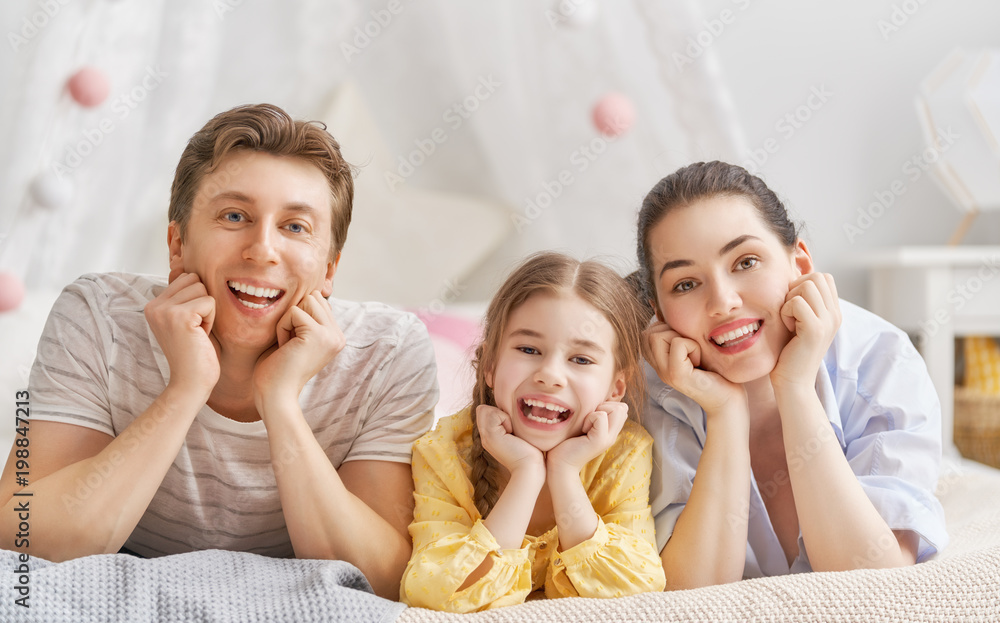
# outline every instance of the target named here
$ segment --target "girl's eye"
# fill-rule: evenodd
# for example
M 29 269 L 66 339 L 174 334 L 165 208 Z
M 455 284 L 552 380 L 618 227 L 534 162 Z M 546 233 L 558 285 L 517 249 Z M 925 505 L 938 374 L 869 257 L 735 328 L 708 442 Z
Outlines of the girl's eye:
M 520 346 L 516 349 L 528 355 L 540 354 L 538 350 L 532 347 L 528 346 Z
M 751 269 L 755 267 L 759 261 L 759 259 L 751 256 L 741 259 L 738 264 L 738 267 L 743 270 L 747 270 Z
M 574 363 L 581 365 L 590 365 L 594 363 L 594 361 L 586 357 L 582 356 L 577 356 L 569 359 Z
M 683 281 L 678 283 L 673 287 L 672 291 L 676 292 L 681 293 L 689 291 L 693 289 L 695 284 L 691 281 Z

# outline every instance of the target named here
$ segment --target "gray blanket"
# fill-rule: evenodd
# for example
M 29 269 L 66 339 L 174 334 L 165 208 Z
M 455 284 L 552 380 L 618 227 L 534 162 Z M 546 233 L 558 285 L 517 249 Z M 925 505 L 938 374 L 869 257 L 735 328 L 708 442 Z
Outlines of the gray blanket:
M 24 623 L 133 623 L 150 621 L 221 622 L 393 622 L 405 606 L 373 595 L 366 579 L 356 567 L 341 561 L 273 559 L 253 554 L 210 550 L 146 560 L 123 554 L 91 556 L 56 564 L 32 557 L 26 579 L 19 571 L 18 553 L 0 550 L 0 621 Z

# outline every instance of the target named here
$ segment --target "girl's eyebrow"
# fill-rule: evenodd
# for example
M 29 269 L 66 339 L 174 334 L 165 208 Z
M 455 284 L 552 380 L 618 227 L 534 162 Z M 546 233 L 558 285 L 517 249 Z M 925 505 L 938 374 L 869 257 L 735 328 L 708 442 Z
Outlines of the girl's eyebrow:
M 745 234 L 734 239 L 724 245 L 719 252 L 719 256 L 722 256 L 750 240 L 760 240 L 760 238 L 749 234 Z M 659 273 L 658 277 L 662 277 L 663 273 L 669 270 L 681 267 L 690 266 L 694 264 L 691 260 L 683 259 L 673 260 L 664 263 Z
M 571 344 L 576 348 L 595 351 L 601 354 L 607 352 L 600 345 L 593 341 L 580 338 L 571 339 Z M 509 334 L 509 338 L 520 337 L 526 337 L 538 339 L 544 338 L 542 334 L 531 329 L 525 328 L 520 328 L 513 331 Z

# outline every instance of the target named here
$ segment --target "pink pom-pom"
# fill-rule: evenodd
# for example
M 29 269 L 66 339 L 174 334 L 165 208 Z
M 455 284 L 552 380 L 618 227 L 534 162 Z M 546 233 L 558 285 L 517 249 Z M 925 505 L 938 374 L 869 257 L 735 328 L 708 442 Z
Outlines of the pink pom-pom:
M 593 110 L 593 123 L 600 133 L 610 138 L 618 137 L 630 128 L 635 118 L 635 111 L 630 99 L 619 93 L 608 93 L 599 100 Z
M 87 66 L 78 71 L 68 80 L 68 88 L 71 95 L 78 104 L 85 107 L 94 107 L 102 103 L 107 97 L 110 91 L 110 81 L 106 74 L 98 68 Z
M 0 312 L 15 310 L 20 306 L 24 298 L 25 293 L 23 284 L 18 277 L 11 273 L 7 272 L 0 272 Z

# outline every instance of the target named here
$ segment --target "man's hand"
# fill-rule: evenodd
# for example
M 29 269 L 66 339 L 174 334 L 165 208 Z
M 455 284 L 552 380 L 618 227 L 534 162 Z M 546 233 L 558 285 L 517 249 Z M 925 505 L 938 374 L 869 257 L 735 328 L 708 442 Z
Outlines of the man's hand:
M 478 405 L 476 415 L 477 423 L 483 448 L 513 475 L 516 471 L 527 470 L 527 474 L 545 475 L 545 460 L 542 452 L 524 440 L 515 436 L 512 431 L 511 416 L 499 408 L 487 405 Z
M 776 367 L 769 375 L 776 389 L 797 386 L 811 389 L 814 385 L 819 367 L 840 326 L 842 318 L 836 286 L 832 275 L 823 273 L 809 273 L 793 281 L 780 312 L 782 320 L 793 336 L 780 353 Z
M 700 347 L 695 341 L 684 337 L 669 328 L 665 323 L 658 321 L 645 330 L 645 356 L 663 382 L 697 402 L 707 413 L 719 410 L 734 399 L 745 399 L 745 392 L 741 387 L 727 380 L 720 375 L 700 368 Z
M 259 413 L 264 414 L 263 402 L 272 396 L 280 395 L 295 400 L 306 383 L 336 356 L 345 346 L 346 340 L 334 317 L 329 304 L 318 290 L 314 290 L 287 311 L 277 323 L 277 345 L 262 354 L 256 365 L 253 380 L 254 399 Z
M 601 404 L 592 412 L 585 416 L 581 435 L 564 440 L 549 451 L 546 456 L 546 464 L 548 469 L 564 468 L 578 475 L 585 465 L 613 445 L 627 418 L 628 408 L 626 403 L 609 401 Z
M 183 388 L 187 391 L 195 392 L 206 402 L 220 376 L 219 345 L 211 333 L 216 311 L 214 298 L 208 295 L 207 290 L 197 274 L 172 271 L 170 283 L 164 291 L 145 306 L 145 316 L 168 362 L 170 371 L 169 385 Z

